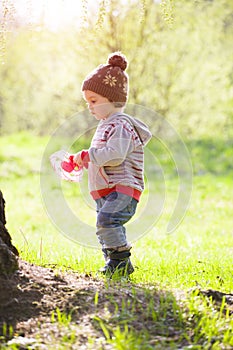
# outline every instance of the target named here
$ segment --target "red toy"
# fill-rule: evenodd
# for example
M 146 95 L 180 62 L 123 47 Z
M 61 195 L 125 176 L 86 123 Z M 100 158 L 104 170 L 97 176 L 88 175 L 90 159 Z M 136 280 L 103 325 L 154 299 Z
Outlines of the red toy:
M 61 164 L 62 169 L 69 173 L 73 171 L 74 170 L 79 170 L 79 166 L 75 163 L 73 159 L 74 159 L 74 156 L 72 155 L 69 156 L 69 160 L 68 162 L 66 161 L 62 161 Z
M 54 153 L 50 156 L 50 161 L 53 168 L 57 175 L 62 179 L 68 181 L 76 182 L 80 182 L 82 180 L 83 172 L 83 168 L 82 166 L 78 166 L 74 161 L 74 155 L 70 154 L 63 150 L 61 150 Z

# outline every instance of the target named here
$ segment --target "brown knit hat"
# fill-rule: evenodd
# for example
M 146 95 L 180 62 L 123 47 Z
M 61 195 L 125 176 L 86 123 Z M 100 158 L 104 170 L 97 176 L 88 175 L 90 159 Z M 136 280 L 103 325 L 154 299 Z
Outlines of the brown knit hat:
M 119 52 L 112 53 L 114 54 L 109 55 L 107 64 L 99 66 L 86 77 L 82 85 L 82 91 L 89 90 L 94 92 L 107 98 L 112 102 L 121 102 L 125 103 L 127 101 L 128 89 L 128 76 L 125 72 L 128 63 L 125 56 Z

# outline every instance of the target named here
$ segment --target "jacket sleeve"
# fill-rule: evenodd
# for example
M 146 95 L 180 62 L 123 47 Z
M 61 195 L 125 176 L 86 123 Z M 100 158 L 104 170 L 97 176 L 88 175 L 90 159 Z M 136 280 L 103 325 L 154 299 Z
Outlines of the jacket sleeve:
M 128 127 L 122 123 L 117 125 L 112 128 L 109 134 L 105 145 L 103 148 L 99 148 L 91 147 L 88 152 L 89 153 L 90 161 L 99 167 L 104 166 L 116 166 L 120 164 L 125 160 L 126 156 L 134 150 L 133 136 Z

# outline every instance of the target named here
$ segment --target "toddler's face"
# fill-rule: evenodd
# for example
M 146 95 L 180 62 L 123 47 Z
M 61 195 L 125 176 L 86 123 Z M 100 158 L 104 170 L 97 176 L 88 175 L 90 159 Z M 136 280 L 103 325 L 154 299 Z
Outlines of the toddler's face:
M 86 101 L 89 109 L 92 115 L 98 120 L 105 119 L 114 112 L 115 108 L 113 104 L 107 98 L 89 90 L 85 90 L 83 93 L 84 98 Z

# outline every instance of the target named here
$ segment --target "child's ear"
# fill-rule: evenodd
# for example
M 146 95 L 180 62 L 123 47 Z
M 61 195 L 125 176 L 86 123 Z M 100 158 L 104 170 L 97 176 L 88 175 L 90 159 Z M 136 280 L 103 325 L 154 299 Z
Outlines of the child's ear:
M 121 108 L 125 106 L 125 103 L 121 102 L 112 102 L 115 108 Z

